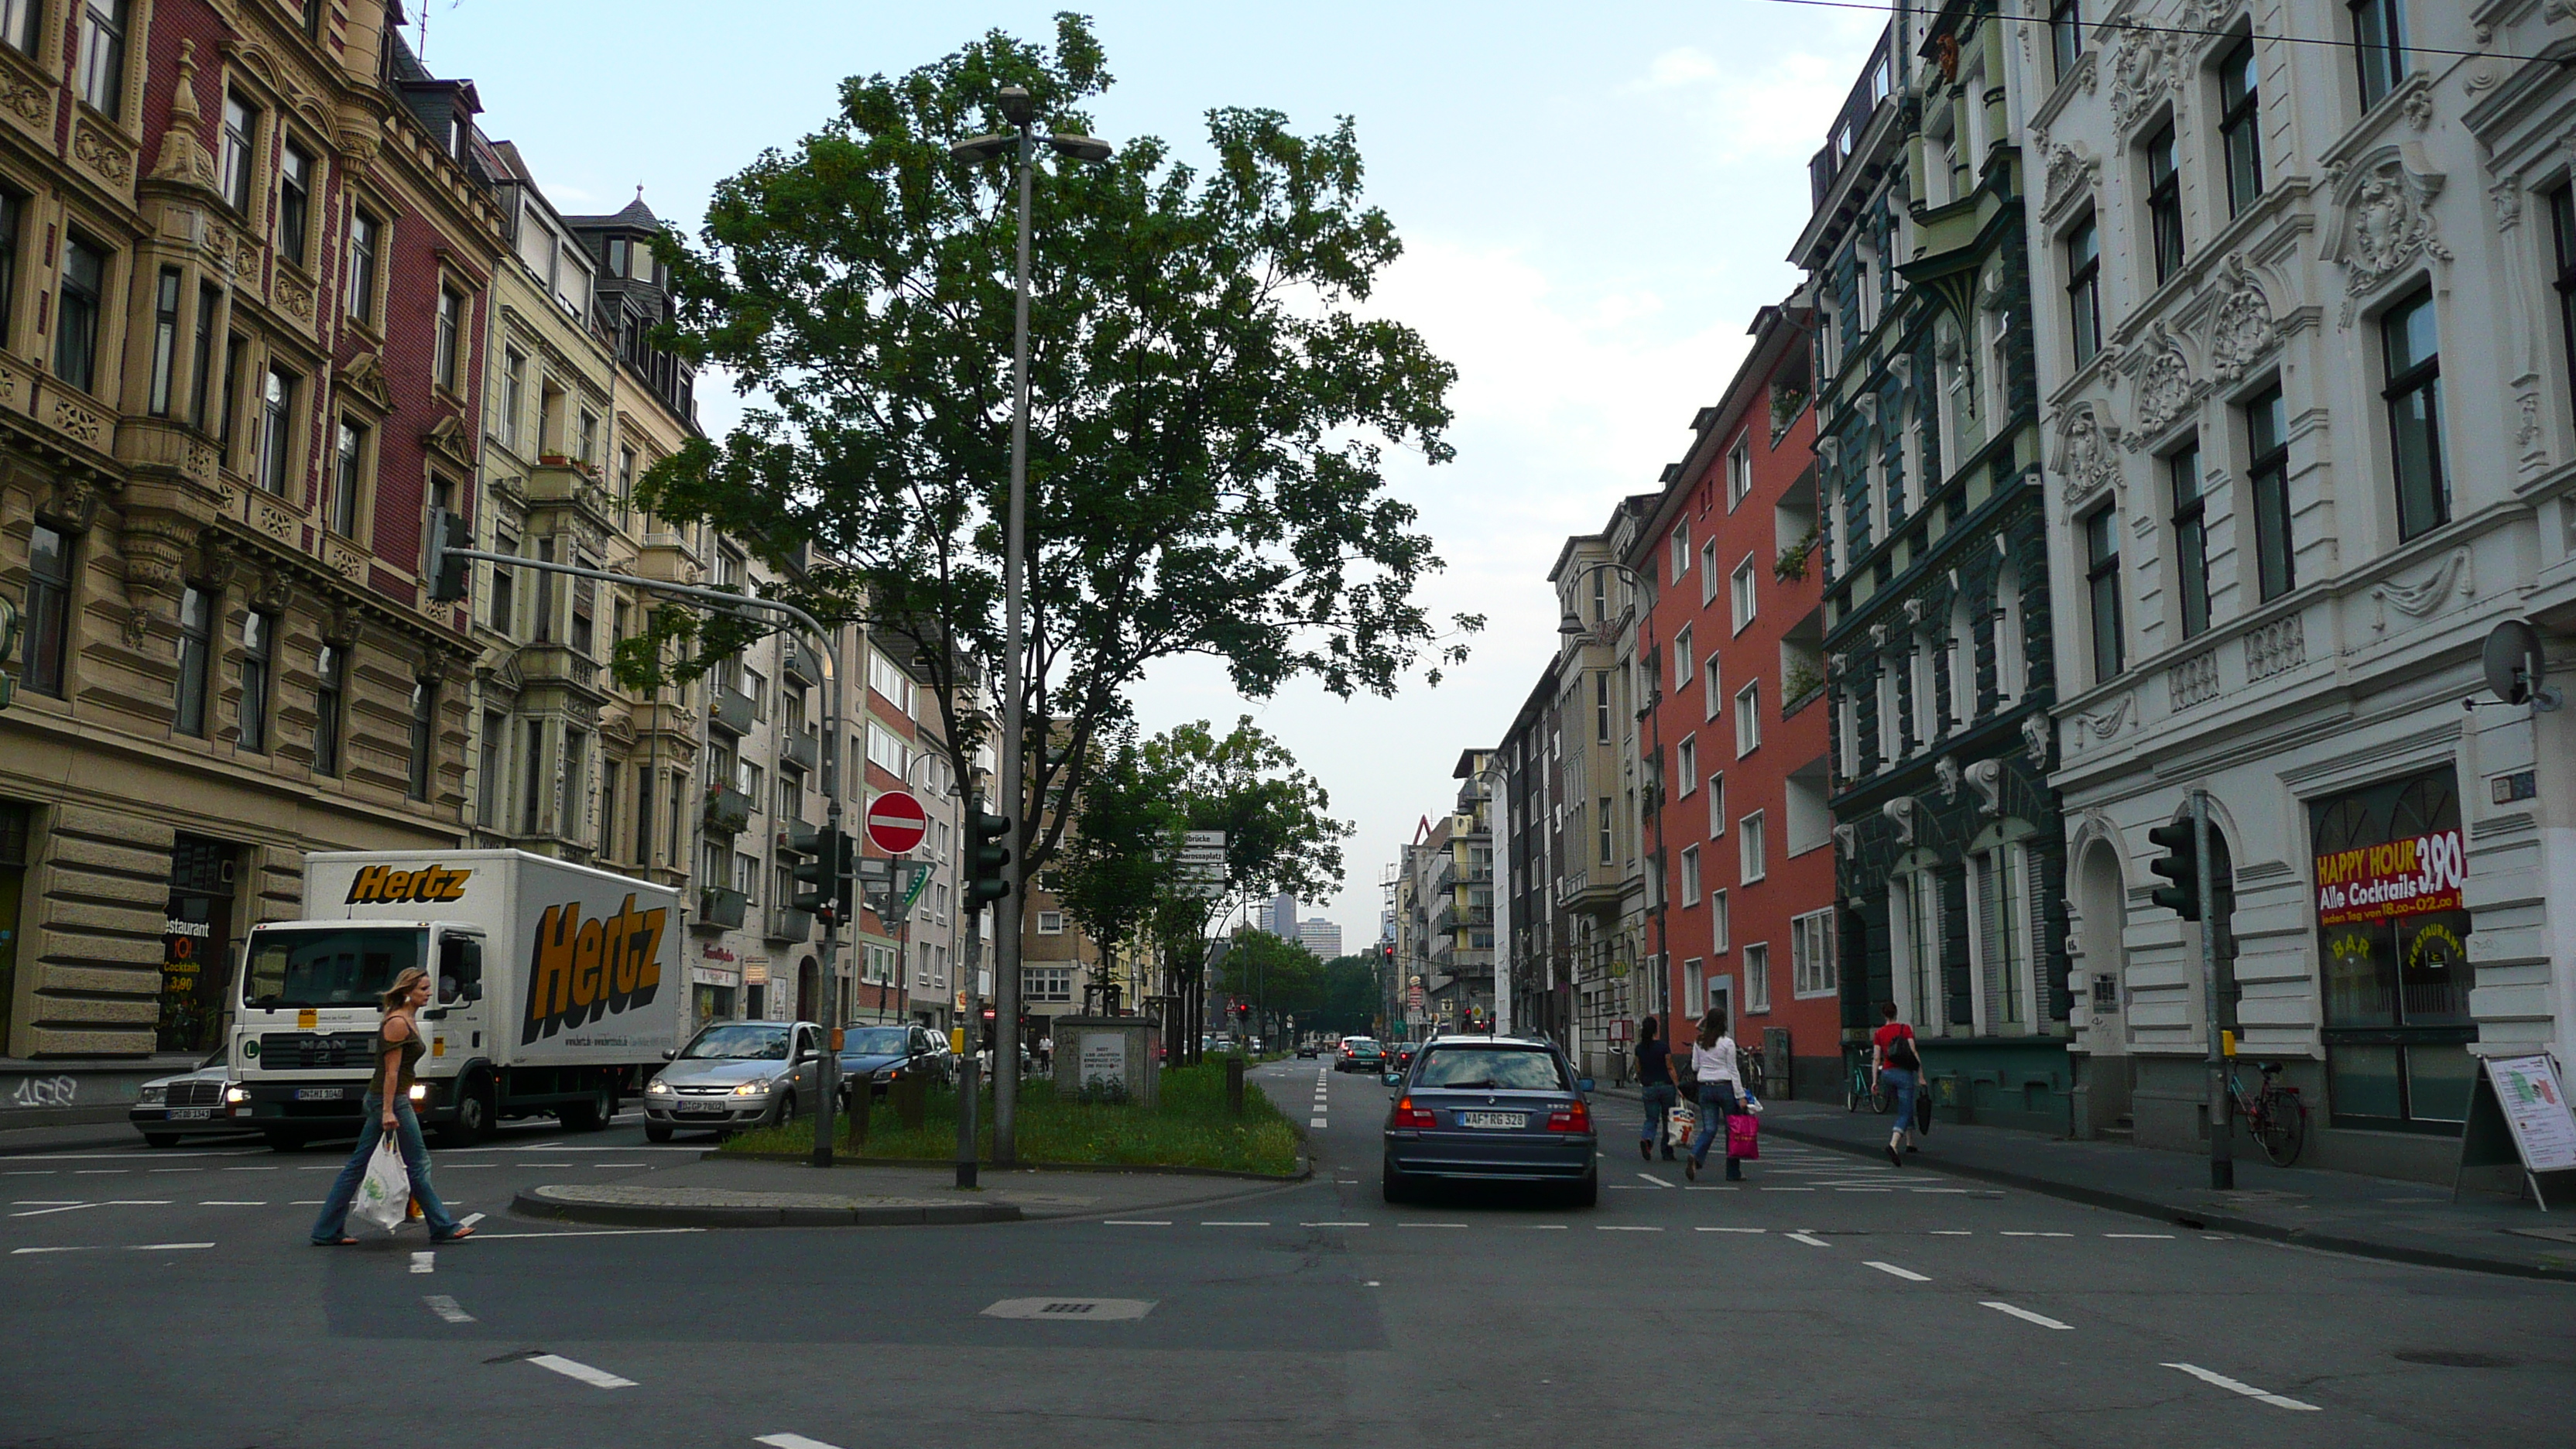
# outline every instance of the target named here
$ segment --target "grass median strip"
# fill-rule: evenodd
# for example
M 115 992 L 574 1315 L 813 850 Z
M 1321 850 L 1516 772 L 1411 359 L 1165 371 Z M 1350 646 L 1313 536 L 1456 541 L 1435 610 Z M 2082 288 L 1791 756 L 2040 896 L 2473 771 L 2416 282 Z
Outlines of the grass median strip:
M 1300 1131 L 1254 1083 L 1246 1082 L 1242 1117 L 1227 1112 L 1222 1062 L 1163 1071 L 1157 1105 L 1082 1103 L 1060 1097 L 1044 1079 L 1023 1081 L 1017 1109 L 1017 1151 L 1022 1161 L 1105 1166 L 1176 1167 L 1283 1175 L 1296 1171 Z M 863 1142 L 843 1149 L 875 1157 L 950 1163 L 956 1155 L 956 1097 L 950 1089 L 934 1088 L 926 1094 L 920 1127 L 906 1127 L 888 1098 L 875 1102 Z M 799 1153 L 811 1150 L 814 1129 L 808 1121 L 743 1133 L 724 1144 L 726 1153 Z M 979 1155 L 989 1160 L 991 1131 L 987 1093 Z

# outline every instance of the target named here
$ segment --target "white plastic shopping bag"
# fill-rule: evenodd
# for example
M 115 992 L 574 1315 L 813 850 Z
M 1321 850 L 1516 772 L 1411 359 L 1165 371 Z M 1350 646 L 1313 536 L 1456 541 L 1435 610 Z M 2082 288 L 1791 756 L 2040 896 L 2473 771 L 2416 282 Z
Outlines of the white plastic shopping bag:
M 1669 1145 L 1676 1147 L 1687 1147 L 1698 1127 L 1695 1109 L 1689 1103 L 1677 1103 L 1668 1111 L 1666 1132 Z
M 380 1227 L 390 1234 L 406 1221 L 409 1196 L 408 1176 L 395 1142 L 389 1137 L 381 1141 L 358 1188 L 353 1207 L 354 1214 L 361 1221 Z

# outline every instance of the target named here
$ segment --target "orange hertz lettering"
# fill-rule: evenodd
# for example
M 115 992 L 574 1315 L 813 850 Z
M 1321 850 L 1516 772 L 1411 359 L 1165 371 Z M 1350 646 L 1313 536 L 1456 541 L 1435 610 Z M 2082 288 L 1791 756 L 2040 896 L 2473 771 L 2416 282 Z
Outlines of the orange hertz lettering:
M 604 919 L 585 918 L 577 902 L 548 907 L 536 929 L 530 964 L 528 994 L 520 1041 L 525 1044 L 598 1019 L 603 1015 L 645 1005 L 654 1000 L 660 980 L 659 951 L 667 917 L 666 909 L 635 910 L 635 897 L 629 893 L 617 913 Z
M 383 866 L 368 866 L 359 872 L 349 890 L 345 903 L 358 904 L 455 902 L 461 899 L 466 882 L 475 872 L 470 869 L 455 869 L 433 864 L 417 871 L 402 871 Z

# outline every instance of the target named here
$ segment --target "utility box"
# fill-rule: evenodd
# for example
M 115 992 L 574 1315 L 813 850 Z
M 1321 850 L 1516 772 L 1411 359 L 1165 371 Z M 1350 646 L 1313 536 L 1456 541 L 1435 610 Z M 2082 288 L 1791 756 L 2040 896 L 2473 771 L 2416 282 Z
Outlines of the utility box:
M 1048 1022 L 1054 1046 L 1053 1065 L 1056 1091 L 1060 1100 L 1074 1100 L 1087 1085 L 1117 1083 L 1130 1101 L 1149 1106 L 1157 1104 L 1160 1068 L 1160 1032 L 1155 1018 L 1140 1016 L 1058 1016 Z

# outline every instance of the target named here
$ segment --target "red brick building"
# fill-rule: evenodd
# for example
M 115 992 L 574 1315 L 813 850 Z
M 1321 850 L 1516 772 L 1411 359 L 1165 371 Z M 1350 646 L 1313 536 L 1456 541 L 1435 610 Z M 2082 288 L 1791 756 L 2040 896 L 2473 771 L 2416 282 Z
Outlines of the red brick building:
M 1681 1030 L 1710 1004 L 1726 1006 L 1741 1044 L 1766 1047 L 1773 1092 L 1787 1085 L 1792 1057 L 1800 1095 L 1830 1096 L 1839 1078 L 1840 992 L 1833 933 L 1834 871 L 1812 422 L 1808 309 L 1796 297 L 1756 315 L 1753 347 L 1719 402 L 1694 418 L 1695 441 L 1682 461 L 1665 471 L 1665 490 L 1623 561 L 1651 583 L 1652 603 L 1638 642 L 1639 665 L 1657 679 L 1644 738 L 1660 741 L 1662 789 L 1644 813 L 1650 875 L 1659 875 L 1649 932 Z

